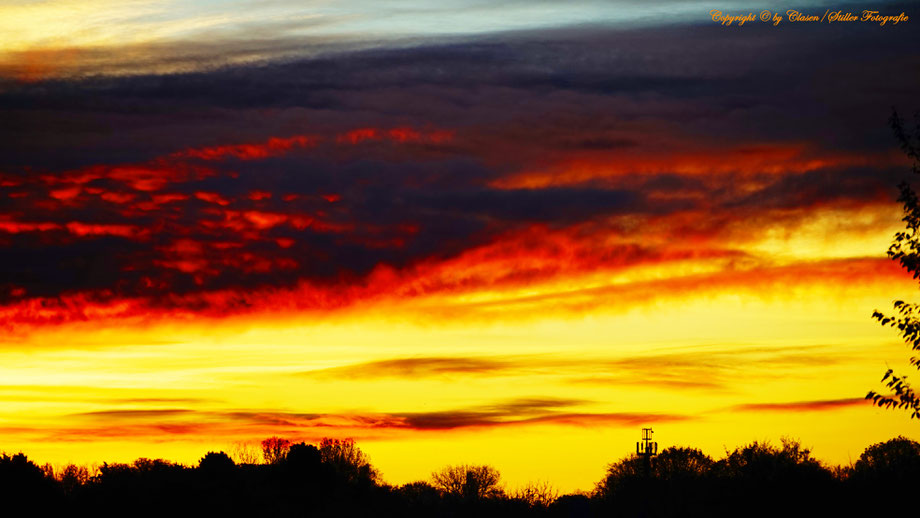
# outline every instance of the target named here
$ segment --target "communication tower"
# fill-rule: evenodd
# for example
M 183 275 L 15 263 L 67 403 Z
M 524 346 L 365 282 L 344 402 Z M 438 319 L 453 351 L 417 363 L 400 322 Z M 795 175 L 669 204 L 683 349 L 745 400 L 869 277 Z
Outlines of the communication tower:
M 637 442 L 636 454 L 648 458 L 649 458 L 657 454 L 658 444 L 652 440 L 653 431 L 652 428 L 642 428 L 642 441 Z

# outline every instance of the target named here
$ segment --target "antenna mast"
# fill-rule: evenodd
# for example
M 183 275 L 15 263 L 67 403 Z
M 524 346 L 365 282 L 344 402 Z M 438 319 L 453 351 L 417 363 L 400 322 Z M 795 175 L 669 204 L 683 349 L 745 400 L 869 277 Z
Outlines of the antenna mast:
M 657 454 L 658 444 L 652 440 L 653 431 L 652 428 L 642 428 L 642 441 L 637 443 L 636 453 L 648 460 L 653 456 Z

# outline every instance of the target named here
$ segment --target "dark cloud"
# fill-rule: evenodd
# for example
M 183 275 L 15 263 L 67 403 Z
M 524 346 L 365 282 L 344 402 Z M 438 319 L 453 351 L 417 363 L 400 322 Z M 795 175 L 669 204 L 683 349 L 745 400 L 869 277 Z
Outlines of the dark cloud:
M 630 212 L 649 212 L 649 207 L 643 202 L 641 193 L 620 190 L 552 188 L 551 189 L 487 190 L 425 194 L 409 198 L 409 204 L 423 211 L 438 215 L 461 216 L 467 215 L 492 220 L 504 220 L 516 222 L 544 222 L 566 225 L 600 216 Z M 677 210 L 682 207 L 669 204 L 670 210 Z
M 790 402 L 770 403 L 755 403 L 739 405 L 731 408 L 733 411 L 778 412 L 804 412 L 833 410 L 848 407 L 871 404 L 864 398 L 849 398 L 826 400 L 794 401 Z
M 448 430 L 472 427 L 494 427 L 517 426 L 530 424 L 551 423 L 581 426 L 604 425 L 634 426 L 644 424 L 679 421 L 691 419 L 687 416 L 672 414 L 640 413 L 568 413 L 562 412 L 516 418 L 490 412 L 444 411 L 446 412 L 414 413 L 397 416 L 404 420 L 405 427 L 418 430 Z
M 230 411 L 232 412 L 211 413 L 211 415 L 218 418 L 235 422 L 241 422 L 259 425 L 296 427 L 311 423 L 323 417 L 321 414 L 296 413 L 276 412 L 266 411 L 262 412 L 252 411 Z
M 8 85 L 0 96 L 0 107 L 7 122 L 0 131 L 0 141 L 11 144 L 0 164 L 19 167 L 71 167 L 99 162 L 99 153 L 115 161 L 139 161 L 183 147 L 253 139 L 269 134 L 296 132 L 306 126 L 323 131 L 393 123 L 501 129 L 511 124 L 523 129 L 520 136 L 539 146 L 606 148 L 658 140 L 656 134 L 616 133 L 581 137 L 571 135 L 581 127 L 558 123 L 559 114 L 590 121 L 588 128 L 630 128 L 641 118 L 685 126 L 691 134 L 732 141 L 739 139 L 812 139 L 839 149 L 876 147 L 891 144 L 884 123 L 888 106 L 908 104 L 917 83 L 906 71 L 917 64 L 911 52 L 909 24 L 886 28 L 882 35 L 869 25 L 775 28 L 757 25 L 738 32 L 707 24 L 698 26 L 676 25 L 638 30 L 594 28 L 492 36 L 471 41 L 371 49 L 188 73 L 50 81 L 33 85 Z M 851 86 L 845 94 L 832 86 L 843 82 Z M 831 127 L 862 131 L 826 131 Z M 55 154 L 41 152 L 53 144 Z M 276 116 L 261 116 L 269 108 Z
M 707 217 L 674 227 L 676 236 L 718 237 L 721 230 L 746 219 L 760 222 L 817 206 L 884 203 L 900 169 L 892 162 L 854 164 L 853 156 L 885 156 L 894 146 L 885 124 L 890 105 L 909 106 L 915 89 L 909 27 L 889 27 L 881 34 L 869 25 L 772 28 L 761 24 L 739 32 L 706 23 L 627 30 L 601 27 L 504 34 L 450 42 L 355 49 L 270 61 L 165 74 L 63 78 L 35 83 L 4 83 L 0 92 L 0 186 L 0 244 L 8 251 L 0 260 L 0 303 L 64 307 L 69 295 L 100 303 L 128 298 L 143 306 L 197 311 L 220 304 L 204 295 L 222 292 L 224 304 L 240 310 L 254 304 L 251 294 L 311 285 L 344 295 L 315 297 L 327 306 L 345 305 L 382 265 L 408 277 L 418 266 L 456 258 L 469 250 L 496 245 L 539 225 L 547 231 L 572 229 L 578 249 L 542 244 L 523 246 L 523 252 L 560 257 L 557 267 L 520 268 L 518 276 L 495 275 L 506 282 L 556 275 L 567 268 L 605 268 L 686 257 L 643 237 L 642 222 L 695 212 Z M 537 173 L 575 176 L 557 185 L 503 185 L 502 181 Z M 784 159 L 756 155 L 762 149 L 791 150 Z M 712 245 L 707 253 L 720 257 L 744 254 Z M 713 162 L 723 152 L 732 158 L 727 166 Z M 467 278 L 465 286 L 494 281 Z M 633 225 L 608 223 L 617 216 Z M 415 290 L 435 290 L 438 281 Z M 278 40 L 277 49 L 297 48 Z M 847 92 L 828 85 L 849 84 Z
M 429 412 L 395 413 L 391 415 L 399 420 L 403 427 L 419 430 L 447 430 L 471 427 L 494 427 L 515 426 L 539 423 L 551 423 L 588 426 L 601 423 L 628 426 L 644 423 L 687 420 L 688 416 L 672 414 L 638 413 L 591 413 L 565 411 L 571 407 L 592 403 L 590 401 L 543 398 L 529 398 L 508 401 L 474 408 Z
M 594 426 L 598 425 L 635 426 L 664 422 L 685 421 L 699 417 L 671 413 L 603 412 L 573 411 L 578 407 L 590 406 L 594 402 L 585 400 L 544 397 L 505 400 L 473 407 L 422 412 L 400 412 L 328 414 L 288 412 L 267 410 L 257 411 L 246 410 L 212 411 L 179 408 L 165 409 L 113 409 L 87 412 L 70 416 L 91 423 L 86 427 L 67 429 L 30 429 L 26 431 L 47 435 L 57 440 L 88 440 L 94 437 L 151 436 L 159 437 L 188 434 L 231 435 L 242 433 L 272 434 L 281 433 L 291 437 L 322 435 L 333 429 L 363 430 L 368 433 L 387 428 L 420 431 L 439 431 L 469 428 L 491 428 L 545 423 L 572 426 Z M 842 399 L 744 404 L 727 409 L 734 412 L 792 412 L 825 411 L 867 404 L 863 397 Z
M 422 377 L 452 375 L 499 374 L 514 365 L 513 361 L 468 357 L 413 357 L 371 362 L 342 367 L 309 371 L 301 374 L 311 376 L 353 378 L 360 379 L 384 377 L 414 378 Z
M 755 210 L 772 209 L 804 209 L 819 205 L 831 205 L 842 202 L 878 200 L 891 200 L 896 192 L 896 185 L 905 178 L 909 170 L 905 167 L 891 167 L 884 163 L 874 167 L 827 168 L 775 179 L 764 187 L 746 196 L 732 199 L 725 205 L 731 208 Z
M 517 426 L 530 424 L 551 423 L 570 426 L 615 425 L 630 426 L 647 423 L 687 420 L 691 417 L 676 414 L 603 412 L 597 413 L 570 411 L 575 407 L 590 405 L 592 401 L 546 397 L 533 397 L 502 401 L 468 408 L 427 412 L 404 412 L 325 414 L 287 412 L 267 410 L 257 411 L 247 410 L 213 411 L 176 408 L 172 409 L 113 409 L 82 413 L 68 416 L 86 421 L 88 426 L 56 429 L 28 429 L 32 433 L 66 441 L 70 440 L 83 441 L 101 437 L 146 436 L 164 437 L 191 434 L 215 436 L 226 434 L 233 435 L 241 433 L 278 434 L 294 437 L 326 434 L 338 428 L 367 433 L 389 428 L 402 430 L 435 431 L 468 428 Z
M 523 376 L 537 374 L 551 374 L 563 377 L 570 383 L 583 384 L 625 386 L 643 386 L 648 388 L 670 390 L 696 390 L 726 392 L 736 379 L 750 380 L 750 368 L 763 369 L 761 376 L 770 377 L 769 372 L 775 368 L 786 373 L 789 368 L 806 367 L 833 367 L 846 359 L 838 350 L 831 356 L 829 346 L 807 345 L 766 348 L 741 346 L 700 351 L 647 354 L 612 359 L 606 358 L 577 358 L 537 355 L 470 357 L 416 357 L 391 359 L 296 373 L 296 375 L 320 378 L 359 379 L 395 378 L 406 379 L 440 377 L 458 380 L 475 377 Z M 549 407 L 553 400 L 522 400 L 506 404 L 506 408 Z M 488 415 L 501 409 L 477 410 L 470 413 Z

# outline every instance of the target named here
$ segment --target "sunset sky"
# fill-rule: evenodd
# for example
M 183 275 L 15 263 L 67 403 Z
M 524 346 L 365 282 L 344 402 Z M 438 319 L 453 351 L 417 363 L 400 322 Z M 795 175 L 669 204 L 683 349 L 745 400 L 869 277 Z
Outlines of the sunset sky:
M 709 11 L 755 15 L 777 2 L 473 0 L 336 1 L 0 0 L 0 451 L 25 453 L 38 463 L 128 461 L 144 455 L 195 464 L 204 453 L 276 435 L 299 441 L 352 436 L 390 484 L 423 479 L 449 463 L 490 463 L 500 470 L 508 487 L 545 479 L 564 491 L 590 490 L 608 464 L 633 452 L 642 427 L 654 427 L 660 446 L 693 445 L 714 456 L 751 441 L 796 437 L 828 464 L 850 463 L 869 445 L 901 434 L 920 440 L 920 424 L 904 413 L 875 409 L 863 399 L 888 367 L 907 372 L 908 347 L 870 317 L 896 299 L 919 300 L 917 282 L 884 255 L 901 218 L 896 186 L 911 170 L 886 123 L 893 106 L 907 116 L 919 108 L 920 58 L 916 48 L 920 11 L 905 4 L 802 2 L 782 7 L 819 15 L 838 10 L 910 16 L 907 22 L 719 24 Z

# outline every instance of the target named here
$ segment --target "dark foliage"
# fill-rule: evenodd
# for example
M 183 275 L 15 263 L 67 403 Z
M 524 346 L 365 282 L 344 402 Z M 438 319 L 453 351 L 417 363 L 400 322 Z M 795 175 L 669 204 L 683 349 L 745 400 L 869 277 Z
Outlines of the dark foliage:
M 611 464 L 592 494 L 558 495 L 548 483 L 536 483 L 509 493 L 502 488 L 498 471 L 490 466 L 449 466 L 433 474 L 431 482 L 419 481 L 395 487 L 384 484 L 364 453 L 352 441 L 326 440 L 317 445 L 284 441 L 284 455 L 264 464 L 236 464 L 224 452 L 208 452 L 195 467 L 142 458 L 130 464 L 103 464 L 92 477 L 86 469 L 70 464 L 55 474 L 48 466 L 42 469 L 22 455 L 0 455 L 0 492 L 5 516 L 42 516 L 65 512 L 81 516 L 110 516 L 445 517 L 621 517 L 850 516 L 875 515 L 880 494 L 893 503 L 909 504 L 920 481 L 920 443 L 902 437 L 868 447 L 853 466 L 828 469 L 797 441 L 784 439 L 780 447 L 757 441 L 728 452 L 717 461 L 695 448 L 671 447 L 651 459 L 633 455 Z
M 234 461 L 224 452 L 208 452 L 199 462 L 199 470 L 203 473 L 209 473 L 215 476 L 219 476 L 223 473 L 231 472 L 235 466 Z
M 847 481 L 852 505 L 851 509 L 866 515 L 874 515 L 878 513 L 877 499 L 884 494 L 885 507 L 892 509 L 916 509 L 917 489 L 920 485 L 920 444 L 904 437 L 898 437 L 888 441 L 871 445 L 862 453 L 857 461 L 848 471 Z
M 363 484 L 371 484 L 378 480 L 378 472 L 371 466 L 368 458 L 355 444 L 354 439 L 336 439 L 326 438 L 321 441 L 318 451 L 321 461 L 335 469 L 339 475 L 352 483 Z
M 887 253 L 890 258 L 899 262 L 904 269 L 911 273 L 914 279 L 920 279 L 920 202 L 909 182 L 905 181 L 898 185 L 900 193 L 898 200 L 903 205 L 905 230 L 896 233 Z M 910 412 L 912 418 L 920 419 L 920 397 L 908 382 L 906 376 L 896 374 L 889 368 L 881 379 L 892 393 L 886 395 L 870 391 L 866 397 L 879 407 L 903 409 Z M 897 300 L 893 303 L 897 316 L 886 315 L 876 310 L 872 316 L 884 326 L 890 326 L 898 329 L 899 334 L 912 351 L 920 351 L 920 305 Z M 895 111 L 891 116 L 890 124 L 903 151 L 913 161 L 912 170 L 913 174 L 920 174 L 920 111 L 916 115 L 916 125 L 912 132 L 905 129 L 904 122 Z M 920 357 L 910 357 L 909 364 L 920 371 Z
M 291 444 L 289 440 L 277 437 L 271 437 L 262 441 L 261 443 L 264 461 L 268 464 L 276 464 L 283 460 L 286 455 Z
M 873 480 L 888 484 L 895 484 L 900 482 L 915 483 L 920 479 L 920 444 L 904 437 L 900 436 L 887 442 L 874 444 L 865 450 L 853 467 L 851 477 L 855 480 Z
M 667 516 L 684 515 L 690 509 L 706 507 L 706 480 L 712 472 L 713 460 L 699 450 L 691 448 L 672 447 L 665 449 L 653 460 L 635 454 L 608 467 L 607 475 L 598 485 L 595 492 L 600 505 L 618 515 L 646 515 Z
M 432 479 L 436 488 L 446 497 L 470 502 L 499 497 L 503 494 L 500 485 L 500 474 L 495 468 L 485 465 L 459 465 L 457 466 L 448 466 L 432 474 Z
M 63 488 L 54 480 L 46 476 L 45 472 L 31 461 L 21 452 L 11 456 L 6 454 L 0 455 L 0 502 L 4 509 L 0 511 L 0 515 L 17 516 L 48 514 L 54 514 L 62 508 L 64 493 Z

